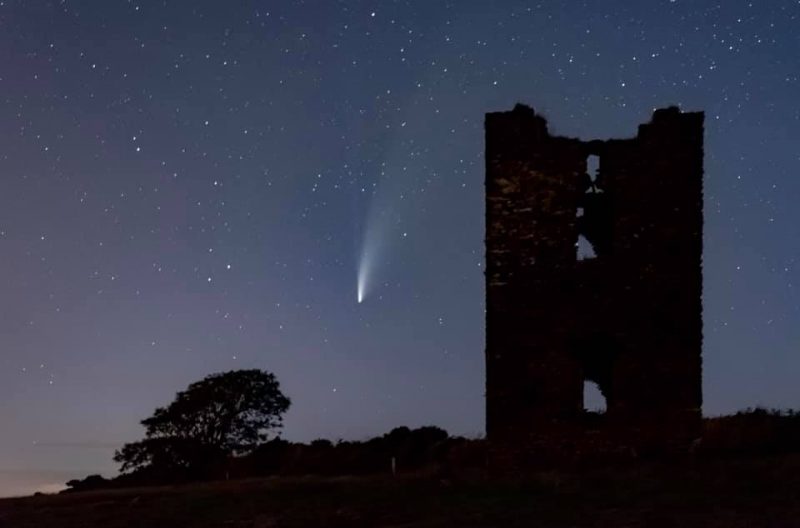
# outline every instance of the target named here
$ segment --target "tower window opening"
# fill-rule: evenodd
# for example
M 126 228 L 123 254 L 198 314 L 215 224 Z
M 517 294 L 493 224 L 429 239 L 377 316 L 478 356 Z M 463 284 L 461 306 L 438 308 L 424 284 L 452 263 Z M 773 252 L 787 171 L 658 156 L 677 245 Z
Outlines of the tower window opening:
M 611 208 L 611 196 L 607 191 L 607 179 L 600 170 L 600 156 L 592 154 L 586 158 L 586 171 L 581 177 L 578 186 L 577 206 L 575 211 L 576 223 L 578 237 L 575 242 L 576 250 L 576 259 L 579 261 L 597 258 L 600 255 L 608 255 L 612 242 L 613 215 Z
M 599 172 L 600 161 L 599 156 L 595 155 L 589 155 L 587 159 L 587 173 L 592 183 L 597 183 L 597 179 Z
M 583 405 L 584 411 L 601 414 L 605 413 L 607 409 L 607 402 L 598 385 L 594 381 L 586 380 L 584 382 L 583 395 Z
M 578 240 L 576 244 L 576 257 L 578 261 L 593 259 L 598 258 L 593 245 L 582 234 L 578 236 Z

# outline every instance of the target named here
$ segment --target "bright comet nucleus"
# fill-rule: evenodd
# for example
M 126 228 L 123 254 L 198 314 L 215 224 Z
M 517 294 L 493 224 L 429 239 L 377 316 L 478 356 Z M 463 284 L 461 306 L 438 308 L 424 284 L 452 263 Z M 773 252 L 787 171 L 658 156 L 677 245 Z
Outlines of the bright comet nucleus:
M 362 303 L 366 295 L 367 287 L 367 282 L 371 265 L 370 266 L 371 260 L 369 257 L 366 247 L 359 260 L 357 278 L 357 303 Z

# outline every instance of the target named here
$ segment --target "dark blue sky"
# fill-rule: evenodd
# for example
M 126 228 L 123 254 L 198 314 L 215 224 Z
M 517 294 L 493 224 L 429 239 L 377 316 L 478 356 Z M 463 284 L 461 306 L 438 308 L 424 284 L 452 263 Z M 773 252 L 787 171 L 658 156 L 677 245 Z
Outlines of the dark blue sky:
M 439 424 L 456 434 L 479 435 L 483 429 L 483 115 L 524 101 L 549 117 L 551 132 L 584 138 L 630 137 L 655 108 L 672 104 L 706 112 L 704 412 L 712 415 L 754 405 L 797 407 L 799 399 L 800 213 L 800 1 L 683 1 L 488 2 L 484 1 L 38 1 L 0 0 L 0 384 L 0 494 L 20 492 L 91 471 L 113 472 L 112 449 L 143 434 L 138 422 L 188 384 L 212 372 L 247 366 L 274 371 L 293 402 L 283 435 L 290 439 L 363 438 L 399 425 Z M 365 284 L 365 299 L 357 304 L 359 267 Z

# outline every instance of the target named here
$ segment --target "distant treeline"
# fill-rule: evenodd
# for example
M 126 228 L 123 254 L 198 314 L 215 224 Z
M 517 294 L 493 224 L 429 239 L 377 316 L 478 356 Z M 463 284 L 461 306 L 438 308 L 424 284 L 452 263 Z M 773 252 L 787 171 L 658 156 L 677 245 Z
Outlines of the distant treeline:
M 427 473 L 443 477 L 484 471 L 486 458 L 486 444 L 484 440 L 450 436 L 445 430 L 432 426 L 418 428 L 398 427 L 386 434 L 364 441 L 342 441 L 316 440 L 307 444 L 275 438 L 260 445 L 248 455 L 221 460 L 213 459 L 185 471 L 176 471 L 174 467 L 162 468 L 154 465 L 109 480 L 97 475 L 68 482 L 69 491 L 170 484 L 201 480 L 232 479 L 286 475 L 369 475 L 399 473 Z M 714 458 L 730 456 L 756 456 L 800 452 L 800 412 L 755 408 L 724 416 L 704 418 L 704 436 L 693 449 L 695 456 Z
M 191 470 L 179 471 L 175 467 L 161 468 L 156 464 L 109 480 L 94 474 L 82 480 L 67 481 L 68 492 L 96 489 L 171 484 L 200 480 L 235 479 L 282 475 L 365 475 L 430 472 L 445 475 L 454 470 L 462 471 L 481 470 L 485 465 L 485 444 L 482 440 L 451 436 L 443 429 L 433 426 L 428 426 L 412 429 L 404 426 L 395 428 L 388 433 L 365 441 L 332 441 L 319 439 L 306 444 L 275 438 L 260 445 L 252 452 L 244 456 L 230 457 L 224 460 L 212 459 L 206 464 L 195 465 Z
M 779 454 L 794 452 L 800 452 L 800 411 L 771 410 L 760 408 L 755 408 L 737 412 L 736 414 L 704 419 L 704 432 L 699 448 L 700 452 L 715 456 L 733 455 L 737 456 Z

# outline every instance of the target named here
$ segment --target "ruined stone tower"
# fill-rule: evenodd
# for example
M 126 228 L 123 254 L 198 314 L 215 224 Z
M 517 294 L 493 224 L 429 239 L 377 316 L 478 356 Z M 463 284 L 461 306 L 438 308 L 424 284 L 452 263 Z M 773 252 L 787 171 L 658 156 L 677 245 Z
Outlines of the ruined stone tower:
M 519 104 L 513 111 L 486 114 L 486 307 L 487 429 L 491 465 L 518 467 L 587 454 L 660 452 L 686 448 L 700 434 L 701 418 L 703 113 L 683 113 L 673 107 L 656 111 L 650 123 L 640 125 L 636 138 L 587 141 L 549 135 L 546 121 L 530 108 Z M 584 382 L 593 380 L 606 398 L 607 411 L 601 415 L 584 412 Z

